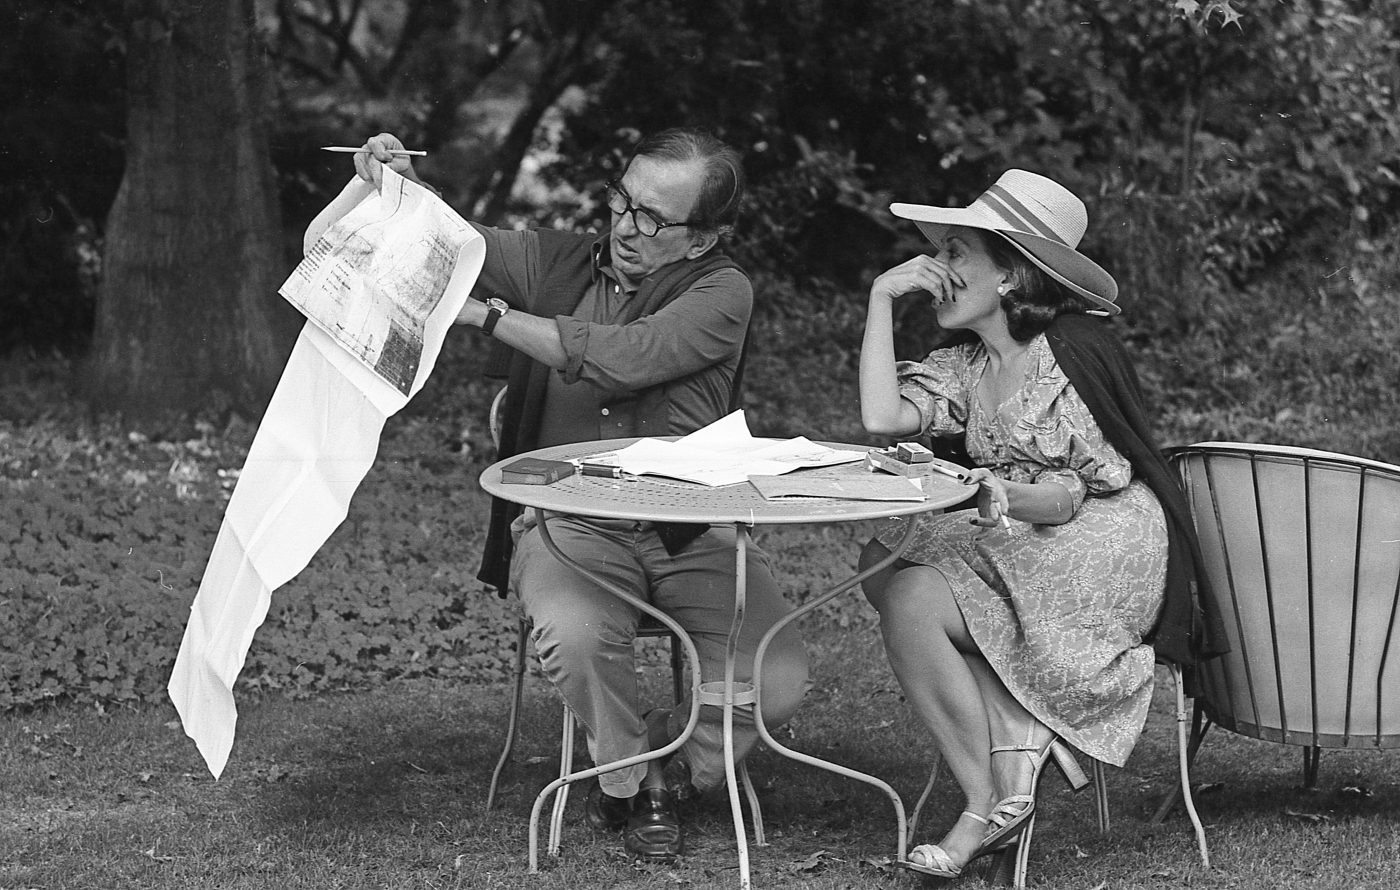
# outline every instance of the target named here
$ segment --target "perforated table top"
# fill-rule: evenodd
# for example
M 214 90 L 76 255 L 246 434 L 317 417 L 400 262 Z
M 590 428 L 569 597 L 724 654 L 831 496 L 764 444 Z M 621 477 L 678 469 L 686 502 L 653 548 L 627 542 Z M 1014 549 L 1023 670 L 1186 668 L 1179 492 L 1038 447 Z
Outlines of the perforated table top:
M 618 450 L 638 440 L 629 438 L 555 446 L 517 455 L 487 467 L 480 476 L 481 488 L 493 495 L 524 506 L 595 518 L 672 522 L 771 524 L 818 523 L 892 517 L 926 512 L 960 503 L 969 496 L 969 487 L 949 478 L 930 476 L 924 482 L 927 500 L 898 502 L 808 497 L 766 500 L 749 481 L 718 487 L 649 475 L 620 479 L 574 474 L 550 485 L 508 484 L 501 482 L 501 466 L 523 457 L 557 460 L 573 460 Z M 794 473 L 826 478 L 847 479 L 870 474 L 863 461 L 830 467 L 798 470 Z M 831 448 L 866 451 L 870 447 L 826 442 Z

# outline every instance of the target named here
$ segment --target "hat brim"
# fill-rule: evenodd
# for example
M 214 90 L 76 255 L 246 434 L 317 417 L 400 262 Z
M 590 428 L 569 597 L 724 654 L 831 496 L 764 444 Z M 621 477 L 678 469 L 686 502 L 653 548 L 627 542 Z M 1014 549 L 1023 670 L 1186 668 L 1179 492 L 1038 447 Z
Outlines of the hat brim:
M 948 226 L 960 226 L 993 232 L 1003 237 L 1015 248 L 1049 276 L 1095 306 L 1111 314 L 1122 312 L 1116 301 L 1118 290 L 1117 283 L 1109 273 L 1082 253 L 1058 241 L 1008 228 L 1000 219 L 974 208 L 946 208 L 921 205 L 894 203 L 890 208 L 894 215 L 914 221 L 922 233 L 933 243 L 941 246 Z

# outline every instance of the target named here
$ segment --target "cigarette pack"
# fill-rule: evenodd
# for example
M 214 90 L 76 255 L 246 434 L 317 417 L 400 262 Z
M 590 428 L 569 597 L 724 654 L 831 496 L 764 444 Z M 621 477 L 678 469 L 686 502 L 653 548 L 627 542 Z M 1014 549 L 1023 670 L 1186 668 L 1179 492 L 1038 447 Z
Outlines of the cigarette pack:
M 501 482 L 512 484 L 552 484 L 575 473 L 575 465 L 566 461 L 546 460 L 535 458 L 521 458 L 501 468 Z
M 931 462 L 935 457 L 929 449 L 918 443 L 908 442 L 910 443 L 899 443 L 895 449 L 895 456 L 901 461 L 914 464 Z
M 869 451 L 866 456 L 866 463 L 873 470 L 880 470 L 908 477 L 931 475 L 944 475 L 965 483 L 971 479 L 968 470 L 956 464 L 929 455 L 926 459 L 913 463 L 901 460 L 895 447 L 886 449 Z

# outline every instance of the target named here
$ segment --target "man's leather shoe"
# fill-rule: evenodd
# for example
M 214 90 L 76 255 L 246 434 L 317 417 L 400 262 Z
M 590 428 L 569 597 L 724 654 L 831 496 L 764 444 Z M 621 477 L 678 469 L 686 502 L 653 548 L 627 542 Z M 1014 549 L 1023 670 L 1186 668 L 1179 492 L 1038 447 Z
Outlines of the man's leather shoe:
M 586 799 L 585 814 L 587 822 L 594 828 L 601 831 L 616 832 L 625 828 L 632 810 L 633 798 L 618 798 L 605 794 L 597 783 L 590 790 Z
M 677 814 L 674 796 L 666 788 L 642 788 L 633 800 L 632 811 L 627 821 L 627 829 L 624 835 L 624 848 L 633 856 L 651 861 L 668 862 L 673 860 L 683 852 L 683 835 Z

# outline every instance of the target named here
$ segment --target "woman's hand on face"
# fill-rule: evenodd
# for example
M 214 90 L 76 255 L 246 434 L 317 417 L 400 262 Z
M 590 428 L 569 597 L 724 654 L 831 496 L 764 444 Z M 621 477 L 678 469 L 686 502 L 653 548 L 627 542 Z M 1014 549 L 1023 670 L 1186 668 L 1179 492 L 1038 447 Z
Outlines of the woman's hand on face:
M 382 166 L 388 166 L 398 174 L 408 177 L 412 167 L 411 160 L 408 156 L 394 155 L 390 151 L 403 149 L 404 145 L 398 137 L 388 133 L 381 133 L 365 141 L 365 147 L 370 151 L 353 154 L 355 170 L 359 178 L 379 186 L 382 180 Z
M 871 298 L 879 296 L 892 300 L 909 294 L 923 292 L 930 294 L 937 303 L 955 299 L 954 288 L 966 286 L 963 280 L 943 259 L 920 255 L 882 273 L 874 280 L 871 290 Z
M 979 467 L 971 470 L 972 481 L 979 486 L 977 498 L 978 518 L 970 520 L 972 524 L 984 527 L 1007 526 L 1006 514 L 1009 506 L 1006 484 L 988 469 Z

